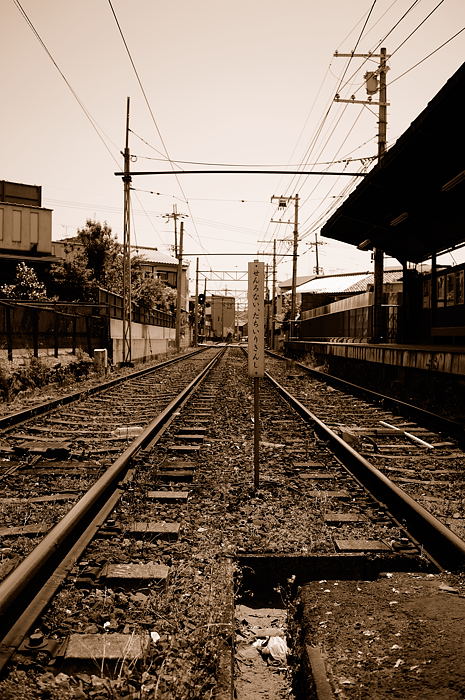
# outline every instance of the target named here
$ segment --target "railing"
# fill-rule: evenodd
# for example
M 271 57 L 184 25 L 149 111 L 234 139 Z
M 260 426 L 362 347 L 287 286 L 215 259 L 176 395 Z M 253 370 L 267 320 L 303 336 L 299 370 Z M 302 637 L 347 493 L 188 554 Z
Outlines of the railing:
M 82 305 L 62 304 L 51 302 L 28 302 L 0 299 L 0 347 L 7 349 L 8 360 L 13 360 L 13 349 L 32 350 L 34 357 L 38 357 L 40 349 L 53 349 L 56 358 L 60 348 L 72 349 L 73 355 L 78 347 L 92 355 L 94 347 L 109 347 L 109 328 L 108 317 L 100 312 L 98 305 Z

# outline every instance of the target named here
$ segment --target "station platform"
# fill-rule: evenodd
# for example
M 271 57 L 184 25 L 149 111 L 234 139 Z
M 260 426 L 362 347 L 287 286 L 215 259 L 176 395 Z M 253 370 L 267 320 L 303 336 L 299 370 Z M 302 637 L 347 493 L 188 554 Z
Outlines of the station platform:
M 286 354 L 303 356 L 309 353 L 326 358 L 335 357 L 364 362 L 421 370 L 427 372 L 431 371 L 465 376 L 465 347 L 451 346 L 416 346 L 404 344 L 378 344 L 358 342 L 291 340 L 285 344 Z
M 322 368 L 332 374 L 374 390 L 394 396 L 402 400 L 418 404 L 430 410 L 465 421 L 465 346 L 389 344 L 375 344 L 367 342 L 291 340 L 285 343 L 284 350 L 286 355 L 311 367 Z

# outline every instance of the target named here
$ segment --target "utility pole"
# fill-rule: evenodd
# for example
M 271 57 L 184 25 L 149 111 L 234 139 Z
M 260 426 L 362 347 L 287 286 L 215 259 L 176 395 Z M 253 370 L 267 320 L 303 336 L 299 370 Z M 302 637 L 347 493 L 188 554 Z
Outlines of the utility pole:
M 274 335 L 277 310 L 277 263 L 276 259 L 277 255 L 276 250 L 276 242 L 289 242 L 291 239 L 273 239 L 273 250 L 272 287 L 272 340 L 271 345 L 272 349 L 276 349 L 275 346 L 275 333 Z M 269 243 L 269 241 L 259 240 L 258 243 Z M 281 223 L 291 223 L 289 222 L 278 222 Z
M 177 291 L 176 310 L 175 333 L 176 352 L 180 353 L 180 341 L 181 319 L 182 286 L 182 272 L 183 250 L 183 236 L 184 222 L 181 221 L 180 229 L 179 250 L 177 276 Z
M 204 283 L 204 291 L 203 312 L 203 327 L 204 343 L 206 340 L 206 307 L 207 283 L 207 279 L 205 276 Z
M 271 332 L 272 336 L 271 341 L 271 346 L 274 351 L 275 347 L 275 330 L 276 308 L 276 240 L 273 240 L 273 263 L 272 286 L 272 319 Z
M 123 364 L 127 365 L 131 364 L 132 356 L 132 334 L 131 330 L 132 314 L 131 273 L 131 262 L 130 253 L 131 249 L 130 240 L 130 185 L 131 181 L 130 168 L 129 133 L 130 98 L 127 97 L 126 133 L 125 140 L 125 148 L 123 153 L 124 159 L 124 174 L 123 178 L 124 188 L 124 222 L 123 226 L 124 230 L 123 247 L 123 350 L 122 354 Z
M 341 99 L 338 94 L 334 97 L 336 102 L 378 105 L 379 109 L 378 116 L 378 165 L 382 160 L 386 152 L 387 130 L 387 108 L 389 104 L 387 100 L 387 94 L 386 73 L 389 68 L 386 63 L 388 56 L 385 48 L 380 48 L 380 54 L 341 54 L 337 52 L 333 55 L 340 57 L 379 58 L 379 64 L 376 71 L 365 73 L 364 77 L 368 96 L 367 100 L 355 100 L 354 96 L 349 99 Z M 383 296 L 384 268 L 384 255 L 383 250 L 374 247 L 373 251 L 374 267 L 374 283 L 372 313 L 372 342 L 381 342 L 383 334 L 383 310 L 382 306 Z M 372 95 L 379 92 L 379 102 L 372 102 Z
M 315 248 L 315 266 L 312 271 L 318 276 L 319 274 L 323 274 L 323 268 L 319 266 L 319 254 L 318 250 L 319 246 L 326 245 L 326 243 L 318 239 L 317 235 L 317 231 L 315 231 L 315 241 L 308 244 L 309 248 Z
M 296 290 L 297 268 L 298 246 L 298 217 L 299 197 L 298 193 L 294 196 L 286 197 L 283 196 L 277 197 L 273 195 L 270 201 L 277 200 L 279 201 L 278 208 L 286 208 L 289 201 L 294 201 L 294 218 L 293 241 L 293 257 L 292 280 L 291 296 L 290 331 L 290 337 L 292 334 L 292 323 L 295 319 L 296 309 Z M 281 220 L 270 220 L 274 223 L 291 223 L 291 221 L 284 222 Z
M 195 290 L 194 313 L 194 336 L 193 341 L 194 347 L 198 347 L 198 298 L 199 294 L 198 290 L 199 286 L 199 259 L 197 256 L 196 261 L 196 269 Z
M 177 219 L 187 218 L 187 215 L 177 212 L 177 205 L 173 203 L 173 213 L 163 215 L 163 218 L 170 219 L 174 219 L 174 257 L 178 259 L 178 250 L 177 229 Z
M 383 299 L 384 266 L 384 254 L 382 249 L 376 247 L 374 250 L 374 279 L 373 302 L 373 341 L 378 342 L 382 341 L 384 323 L 383 322 L 383 309 L 382 305 Z M 378 143 L 378 164 L 382 161 L 386 151 L 387 131 L 387 102 L 386 73 L 387 69 L 386 62 L 386 48 L 380 48 L 379 83 L 379 120 Z

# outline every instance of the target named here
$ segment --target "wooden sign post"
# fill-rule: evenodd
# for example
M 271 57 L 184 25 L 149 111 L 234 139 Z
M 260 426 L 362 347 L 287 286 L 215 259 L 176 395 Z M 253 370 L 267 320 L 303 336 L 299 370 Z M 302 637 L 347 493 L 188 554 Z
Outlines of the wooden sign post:
M 259 446 L 260 438 L 259 415 L 259 386 L 260 378 L 264 376 L 264 263 L 255 261 L 248 264 L 248 373 L 254 380 L 254 490 L 259 489 Z

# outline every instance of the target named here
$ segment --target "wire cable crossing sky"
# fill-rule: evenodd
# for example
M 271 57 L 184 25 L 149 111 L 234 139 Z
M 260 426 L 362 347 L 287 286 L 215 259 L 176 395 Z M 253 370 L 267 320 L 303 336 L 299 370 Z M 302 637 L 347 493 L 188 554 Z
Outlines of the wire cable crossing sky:
M 244 257 L 272 252 L 275 239 L 280 282 L 291 277 L 292 205 L 281 209 L 271 197 L 300 197 L 298 277 L 312 275 L 315 261 L 314 239 L 330 216 L 376 164 L 378 124 L 377 94 L 368 100 L 365 73 L 376 72 L 381 48 L 387 52 L 387 149 L 391 147 L 463 62 L 464 0 L 362 0 L 310 3 L 306 0 L 288 0 L 285 13 L 278 0 L 238 0 L 234 3 L 140 0 L 136 5 L 120 1 L 63 3 L 58 0 L 4 0 L 0 30 L 0 49 L 7 74 L 0 124 L 2 136 L 2 179 L 42 186 L 43 206 L 53 209 L 53 240 L 73 236 L 89 217 L 108 223 L 121 242 L 123 230 L 123 190 L 121 180 L 125 131 L 127 96 L 131 101 L 129 144 L 133 182 L 132 226 L 135 243 L 172 254 L 174 242 L 173 204 L 186 216 L 184 232 L 186 256 L 192 280 L 197 256 L 203 270 L 215 264 L 209 254 L 220 254 L 222 270 L 244 267 Z M 371 253 L 328 239 L 319 251 L 319 264 L 325 274 L 371 269 Z M 224 283 L 211 281 L 212 291 L 224 289 Z M 349 103 L 334 101 L 337 94 Z

